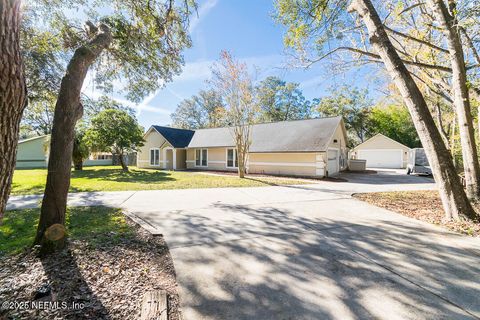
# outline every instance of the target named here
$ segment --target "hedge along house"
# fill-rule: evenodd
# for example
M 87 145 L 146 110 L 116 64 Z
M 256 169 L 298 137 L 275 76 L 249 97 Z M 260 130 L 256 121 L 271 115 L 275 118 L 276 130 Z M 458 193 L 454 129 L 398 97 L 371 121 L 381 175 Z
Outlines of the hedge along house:
M 345 169 L 347 161 L 346 132 L 343 121 L 340 117 L 278 122 L 252 125 L 251 132 L 251 144 L 248 157 L 247 172 L 263 174 L 323 177 L 329 175 L 333 175 Z M 236 171 L 238 164 L 232 128 L 219 128 L 192 130 L 188 130 L 157 126 L 152 126 L 145 134 L 146 144 L 139 150 L 137 162 L 139 167 L 147 168 L 213 170 L 222 171 Z

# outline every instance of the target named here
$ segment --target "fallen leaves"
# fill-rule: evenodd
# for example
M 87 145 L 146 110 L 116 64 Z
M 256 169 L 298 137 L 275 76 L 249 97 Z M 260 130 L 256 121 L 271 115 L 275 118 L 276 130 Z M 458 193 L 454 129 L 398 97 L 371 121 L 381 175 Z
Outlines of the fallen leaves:
M 444 221 L 444 213 L 441 201 L 437 191 L 404 191 L 400 192 L 391 192 L 365 193 L 355 194 L 354 197 L 361 200 L 369 203 L 401 214 L 412 218 L 441 226 L 450 230 L 456 232 L 471 236 L 480 236 L 480 223 L 468 221 L 452 221 L 448 222 Z
M 177 286 L 173 264 L 167 247 L 162 237 L 154 237 L 135 225 L 135 234 L 115 241 L 106 241 L 94 246 L 87 242 L 78 240 L 69 242 L 67 249 L 44 258 L 38 257 L 35 249 L 17 255 L 0 258 L 0 301 L 32 301 L 36 294 L 41 300 L 83 303 L 85 308 L 78 310 L 55 309 L 45 310 L 0 310 L 0 318 L 77 319 L 138 319 L 143 295 L 146 291 L 162 289 L 167 291 L 169 304 L 169 319 L 179 319 Z M 37 294 L 48 290 L 48 295 Z M 134 225 L 130 220 L 129 224 Z

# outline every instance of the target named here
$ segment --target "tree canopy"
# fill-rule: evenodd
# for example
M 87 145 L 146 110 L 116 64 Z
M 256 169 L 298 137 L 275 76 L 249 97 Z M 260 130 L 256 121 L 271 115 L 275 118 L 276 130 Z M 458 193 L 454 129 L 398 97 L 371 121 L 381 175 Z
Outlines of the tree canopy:
M 275 76 L 269 76 L 258 84 L 255 88 L 256 92 L 260 122 L 268 122 L 292 120 L 305 119 L 312 116 L 310 101 L 307 101 L 299 87 L 298 83 L 287 82 Z
M 88 146 L 94 151 L 110 152 L 119 156 L 123 166 L 122 160 L 124 155 L 130 152 L 138 150 L 139 147 L 143 146 L 143 131 L 135 118 L 123 110 L 112 109 L 108 109 L 101 112 L 96 116 L 92 118 L 90 127 L 87 130 L 84 138 Z

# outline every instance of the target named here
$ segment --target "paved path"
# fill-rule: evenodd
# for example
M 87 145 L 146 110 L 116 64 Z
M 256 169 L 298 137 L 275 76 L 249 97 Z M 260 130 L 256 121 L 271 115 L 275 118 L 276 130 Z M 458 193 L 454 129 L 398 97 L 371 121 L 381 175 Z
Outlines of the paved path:
M 377 175 L 348 175 L 349 182 L 324 182 L 312 185 L 254 188 L 210 189 L 103 193 L 77 195 L 71 198 L 71 205 L 101 204 L 123 207 L 167 239 L 174 262 L 181 293 L 182 309 L 185 319 L 442 319 L 480 319 L 480 240 L 447 233 L 439 228 L 381 209 L 351 198 L 350 193 L 366 191 L 427 189 L 434 187 L 429 179 L 417 177 L 407 177 L 390 171 Z M 21 201 L 14 198 L 10 206 Z

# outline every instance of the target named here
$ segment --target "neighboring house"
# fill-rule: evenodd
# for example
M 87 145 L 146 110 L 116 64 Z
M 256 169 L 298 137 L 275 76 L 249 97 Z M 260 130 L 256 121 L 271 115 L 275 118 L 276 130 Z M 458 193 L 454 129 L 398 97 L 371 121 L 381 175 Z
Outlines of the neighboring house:
M 252 141 L 249 153 L 247 167 L 248 173 L 323 177 L 329 175 L 333 175 L 346 168 L 347 164 L 346 131 L 341 117 L 326 118 L 278 122 L 252 125 L 251 137 Z M 152 126 L 145 134 L 146 144 L 138 151 L 137 166 L 144 168 L 216 170 L 221 171 L 237 171 L 237 158 L 232 128 L 220 128 L 189 130 L 158 126 Z
M 16 163 L 16 168 L 43 168 L 47 167 L 48 159 L 48 151 L 50 139 L 49 140 L 50 135 L 42 135 L 44 136 L 39 136 L 22 140 L 19 141 L 17 150 Z
M 406 168 L 410 148 L 380 133 L 358 145 L 350 151 L 350 157 L 353 159 L 363 159 L 367 161 L 365 166 L 376 168 Z
M 16 161 L 16 168 L 46 168 L 48 164 L 48 159 L 50 143 L 50 135 L 43 135 L 19 141 L 18 145 Z M 88 159 L 84 161 L 84 166 L 91 166 L 112 165 L 112 155 L 108 153 L 92 153 Z
M 83 164 L 85 166 L 95 166 L 108 165 L 112 165 L 113 163 L 113 157 L 111 153 L 105 152 L 94 152 L 90 154 L 89 158 L 84 161 Z

